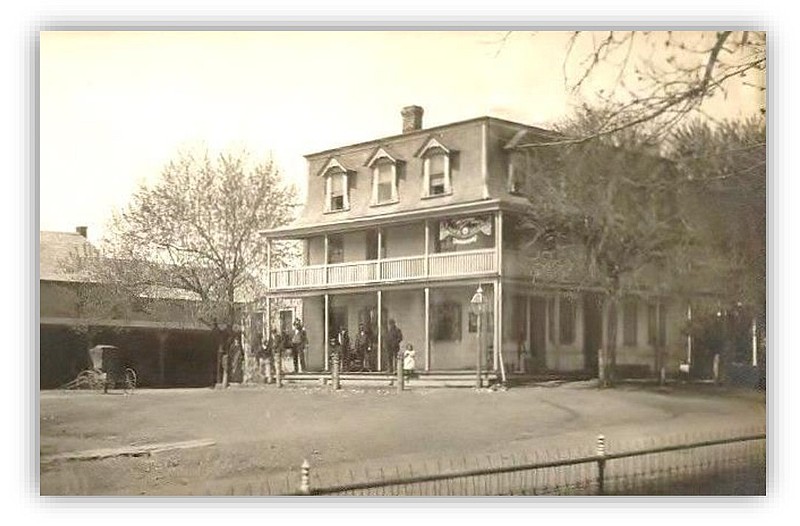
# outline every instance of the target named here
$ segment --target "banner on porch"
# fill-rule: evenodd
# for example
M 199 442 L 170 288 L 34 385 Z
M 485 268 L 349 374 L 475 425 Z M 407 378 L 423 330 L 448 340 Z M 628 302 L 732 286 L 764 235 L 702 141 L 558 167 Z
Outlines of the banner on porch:
M 464 218 L 440 221 L 439 238 L 441 242 L 451 238 L 452 244 L 461 245 L 471 244 L 476 242 L 480 233 L 486 236 L 491 236 L 492 232 L 492 217 L 471 217 L 469 218 Z

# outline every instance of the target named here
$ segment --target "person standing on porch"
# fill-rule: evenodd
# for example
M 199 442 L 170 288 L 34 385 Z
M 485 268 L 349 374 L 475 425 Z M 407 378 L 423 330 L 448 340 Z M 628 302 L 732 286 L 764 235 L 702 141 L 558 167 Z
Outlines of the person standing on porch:
M 411 343 L 408 343 L 405 350 L 403 354 L 403 364 L 402 364 L 405 377 L 407 379 L 413 376 L 415 367 L 415 357 L 416 353 Z
M 397 363 L 397 356 L 400 350 L 400 345 L 403 339 L 402 331 L 397 326 L 394 319 L 389 319 L 385 345 L 387 353 L 387 359 L 389 362 L 389 371 L 396 371 Z
M 372 343 L 373 339 L 371 334 L 362 322 L 359 326 L 359 331 L 356 337 L 355 346 L 355 352 L 356 356 L 353 362 L 354 367 L 357 367 L 366 370 L 371 369 L 370 362 L 371 364 Z
M 298 317 L 294 322 L 294 330 L 291 341 L 292 347 L 292 354 L 294 370 L 297 373 L 306 371 L 305 351 L 307 340 L 306 332 L 301 321 Z

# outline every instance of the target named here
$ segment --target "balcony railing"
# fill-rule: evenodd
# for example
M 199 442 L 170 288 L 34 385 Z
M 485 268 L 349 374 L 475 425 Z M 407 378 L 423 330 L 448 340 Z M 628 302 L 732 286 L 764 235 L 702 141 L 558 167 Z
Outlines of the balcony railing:
M 478 275 L 497 272 L 497 261 L 495 248 L 469 251 L 431 254 L 427 256 L 423 255 L 322 265 L 317 265 L 286 269 L 275 269 L 270 271 L 270 290 L 307 289 L 325 286 L 348 286 L 384 282 L 411 281 L 432 278 L 442 279 L 473 275 Z

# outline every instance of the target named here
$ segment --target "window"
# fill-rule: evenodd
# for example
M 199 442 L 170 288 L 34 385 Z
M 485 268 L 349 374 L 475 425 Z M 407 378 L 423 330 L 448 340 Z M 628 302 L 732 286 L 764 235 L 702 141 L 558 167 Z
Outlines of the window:
M 654 346 L 657 344 L 658 323 L 657 322 L 657 306 L 654 304 L 648 304 L 648 344 Z
M 375 164 L 373 170 L 373 204 L 381 204 L 395 202 L 398 200 L 397 191 L 396 165 L 390 160 L 386 159 L 382 159 Z
M 340 211 L 346 209 L 346 175 L 343 173 L 333 173 L 328 176 L 327 182 L 328 184 L 328 211 Z
M 570 344 L 574 342 L 575 336 L 576 303 L 573 298 L 566 296 L 561 296 L 559 306 L 560 344 Z
M 320 175 L 325 177 L 325 212 L 333 212 L 349 210 L 349 180 L 348 171 L 335 159 L 331 159 L 320 173 Z
M 461 305 L 456 302 L 443 302 L 445 303 L 434 304 L 432 310 L 431 327 L 432 339 L 435 341 L 461 341 Z
M 445 174 L 446 154 L 442 153 L 435 153 L 426 158 L 428 173 L 429 186 L 428 187 L 428 195 L 432 196 L 445 194 L 447 191 L 446 179 Z
M 623 345 L 628 346 L 637 346 L 637 340 L 638 312 L 638 303 L 632 299 L 628 299 L 623 305 Z
M 418 153 L 417 156 L 422 158 L 423 162 L 423 197 L 433 197 L 452 194 L 452 167 L 451 163 L 453 155 L 457 152 L 451 151 L 434 138 L 431 138 Z
M 666 309 L 664 303 L 648 305 L 648 344 L 654 346 L 660 345 L 662 346 L 666 345 Z
M 377 205 L 398 202 L 398 169 L 399 161 L 385 150 L 381 146 L 371 157 L 365 165 L 373 169 L 372 196 L 371 205 Z

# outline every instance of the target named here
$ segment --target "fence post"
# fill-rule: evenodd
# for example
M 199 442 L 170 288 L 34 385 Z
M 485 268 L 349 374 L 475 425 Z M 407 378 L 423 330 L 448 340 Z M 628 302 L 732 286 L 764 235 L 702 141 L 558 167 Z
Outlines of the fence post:
M 404 389 L 404 372 L 402 360 L 403 360 L 403 356 L 401 352 L 398 352 L 396 361 L 397 381 L 397 391 L 401 393 Z
M 301 494 L 308 495 L 310 494 L 310 465 L 306 458 L 304 460 L 301 467 L 301 477 L 300 486 L 299 490 Z
M 340 356 L 338 351 L 334 350 L 331 357 L 332 367 L 332 386 L 333 390 L 340 390 Z
M 275 367 L 275 381 L 278 388 L 282 388 L 282 352 L 279 350 L 274 353 L 275 357 L 276 366 Z
M 598 495 L 604 495 L 605 490 L 604 487 L 604 475 L 606 459 L 605 460 L 606 450 L 605 438 L 604 435 L 597 435 L 596 448 L 598 471 Z

